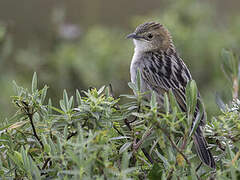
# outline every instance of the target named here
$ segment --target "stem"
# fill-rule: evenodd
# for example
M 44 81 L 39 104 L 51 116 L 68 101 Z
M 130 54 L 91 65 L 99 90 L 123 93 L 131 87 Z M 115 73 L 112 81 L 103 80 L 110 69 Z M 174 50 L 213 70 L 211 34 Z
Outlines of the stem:
M 150 155 L 148 153 L 145 148 L 141 148 L 141 149 L 145 156 L 151 163 L 152 164 L 154 164 L 154 162 Z M 124 121 L 129 130 L 132 131 L 132 128 L 129 121 L 127 120 L 129 119 L 124 119 Z M 137 142 L 138 147 L 136 148 L 140 148 L 139 147 L 142 143 L 141 141 L 141 144 L 138 144 Z M 133 142 L 133 144 L 136 144 L 136 142 Z M 134 141 L 136 140 L 135 138 Z
M 142 144 L 146 138 L 150 135 L 153 128 L 152 126 L 148 131 L 145 136 L 143 136 L 141 140 L 140 140 L 135 144 L 134 145 L 134 150 L 137 151 L 138 149 Z
M 72 137 L 78 134 L 76 133 L 78 132 L 73 132 L 67 137 L 67 141 L 68 140 Z
M 119 134 L 122 136 L 124 136 L 124 134 L 119 131 L 115 125 L 113 125 L 113 127 L 118 133 Z
M 173 141 L 170 136 L 166 131 L 166 130 L 158 126 L 158 127 L 165 135 L 169 140 L 174 148 L 179 152 L 177 153 L 180 153 L 183 157 L 187 163 L 189 166 L 190 164 L 190 163 L 186 156 L 185 156 L 181 150 L 182 149 L 179 149 L 175 143 Z
M 154 164 L 154 160 L 152 158 L 148 153 L 145 148 L 141 148 L 142 151 L 145 156 L 150 162 L 152 164 Z
M 52 158 L 47 158 L 42 167 L 42 169 L 43 171 L 46 167 L 48 163 L 51 159 Z
M 43 150 L 44 148 L 44 146 L 42 142 L 37 134 L 33 121 L 33 114 L 31 113 L 29 113 L 29 109 L 28 108 L 28 113 L 27 114 L 30 120 L 31 125 L 33 130 L 33 133 L 36 138 L 40 144 L 42 148 Z

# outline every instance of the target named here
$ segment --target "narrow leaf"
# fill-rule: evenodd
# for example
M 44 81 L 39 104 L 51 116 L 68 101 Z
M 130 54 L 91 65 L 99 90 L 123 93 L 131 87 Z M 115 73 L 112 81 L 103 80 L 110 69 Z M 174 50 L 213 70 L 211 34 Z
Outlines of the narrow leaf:
M 141 89 L 141 77 L 140 70 L 138 67 L 136 79 L 137 85 L 137 89 L 140 93 Z
M 36 72 L 34 72 L 32 80 L 32 93 L 34 93 L 37 89 L 37 76 Z
M 170 110 L 169 105 L 169 101 L 167 93 L 165 91 L 164 96 L 164 106 L 166 113 L 169 113 L 169 108 Z
M 68 106 L 68 97 L 67 92 L 64 88 L 63 95 L 63 103 L 66 110 Z
M 158 108 L 157 107 L 156 95 L 155 91 L 152 91 L 151 101 L 150 102 L 151 108 L 153 111 L 154 108 Z
M 104 91 L 105 87 L 106 86 L 102 86 L 98 91 L 97 94 L 98 92 L 98 96 L 99 95 Z
M 81 96 L 77 88 L 76 93 L 76 99 L 78 106 L 81 105 Z
M 41 103 L 43 104 L 46 97 L 48 86 L 45 85 L 41 92 Z
M 119 152 L 120 154 L 127 150 L 132 144 L 132 142 L 127 142 L 120 148 Z
M 203 106 L 201 102 L 200 104 L 200 108 L 198 113 L 197 114 L 196 118 L 194 120 L 192 128 L 190 133 L 189 136 L 190 137 L 193 135 L 197 128 L 202 118 L 203 112 Z

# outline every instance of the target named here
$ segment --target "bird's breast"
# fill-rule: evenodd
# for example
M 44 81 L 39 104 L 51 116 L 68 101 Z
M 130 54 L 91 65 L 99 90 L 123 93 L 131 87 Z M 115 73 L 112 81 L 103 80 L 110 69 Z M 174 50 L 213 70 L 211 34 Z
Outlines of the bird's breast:
M 135 51 L 135 52 L 132 59 L 130 69 L 131 81 L 132 83 L 136 83 L 137 75 L 138 68 L 140 72 L 141 86 L 141 92 L 146 92 L 151 90 L 147 85 L 143 79 L 142 79 L 141 75 L 141 71 L 143 66 L 144 60 L 144 56 L 141 52 Z M 151 95 L 149 94 L 145 96 L 147 96 L 147 98 L 150 98 Z
M 140 69 L 141 59 L 141 53 L 135 51 L 133 56 L 132 59 L 131 63 L 130 68 L 131 82 L 134 83 L 136 82 L 136 78 L 138 69 Z

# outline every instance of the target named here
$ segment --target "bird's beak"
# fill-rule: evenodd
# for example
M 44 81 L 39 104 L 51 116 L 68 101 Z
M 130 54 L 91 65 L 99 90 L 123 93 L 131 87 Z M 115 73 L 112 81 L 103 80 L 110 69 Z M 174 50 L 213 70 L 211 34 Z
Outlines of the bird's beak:
M 132 38 L 130 39 L 138 39 L 143 38 L 135 33 L 132 33 L 128 35 L 125 37 L 128 39 Z

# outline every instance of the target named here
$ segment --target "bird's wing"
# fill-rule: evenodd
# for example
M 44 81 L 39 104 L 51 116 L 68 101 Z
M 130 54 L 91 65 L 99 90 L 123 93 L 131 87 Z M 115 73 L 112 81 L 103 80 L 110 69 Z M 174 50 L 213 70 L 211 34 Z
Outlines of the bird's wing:
M 186 112 L 187 109 L 186 104 L 185 90 L 188 81 L 192 79 L 189 70 L 183 62 L 179 57 L 175 55 L 169 56 L 158 56 L 154 55 L 148 56 L 148 59 L 144 59 L 144 63 L 143 63 L 140 71 L 142 79 L 147 86 L 152 90 L 156 91 L 158 93 L 164 92 L 162 91 L 168 92 L 171 88 L 182 111 Z M 212 168 L 216 167 L 214 159 L 208 147 L 207 142 L 204 137 L 202 131 L 201 126 L 205 125 L 206 118 L 206 114 L 204 110 L 201 118 L 200 123 L 195 132 L 193 136 L 194 143 L 198 154 L 201 161 Z M 200 112 L 199 110 L 201 102 L 201 98 L 198 92 L 198 96 L 196 108 L 194 115 L 195 117 Z
M 159 58 L 160 57 L 153 54 L 152 54 L 149 59 L 148 59 L 142 64 L 141 73 L 142 80 L 147 84 L 149 88 L 150 88 L 158 93 L 164 92 L 168 92 L 171 88 L 173 92 L 179 105 L 182 110 L 182 111 L 186 111 L 186 107 L 185 88 L 187 83 L 191 78 L 191 76 L 186 66 L 180 58 L 180 57 L 172 55 L 173 56 L 168 56 L 166 55 Z

